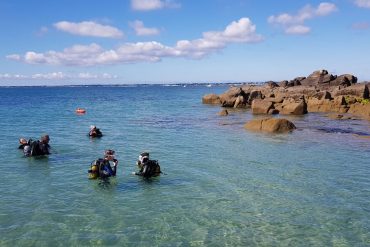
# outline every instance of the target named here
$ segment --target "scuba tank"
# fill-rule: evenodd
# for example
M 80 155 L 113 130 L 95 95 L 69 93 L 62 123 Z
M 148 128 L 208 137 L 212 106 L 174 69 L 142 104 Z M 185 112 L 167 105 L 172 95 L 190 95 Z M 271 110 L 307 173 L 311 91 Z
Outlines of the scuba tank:
M 91 179 L 97 179 L 99 176 L 99 165 L 100 161 L 98 160 L 96 160 L 92 162 L 89 170 L 88 171 L 88 178 Z

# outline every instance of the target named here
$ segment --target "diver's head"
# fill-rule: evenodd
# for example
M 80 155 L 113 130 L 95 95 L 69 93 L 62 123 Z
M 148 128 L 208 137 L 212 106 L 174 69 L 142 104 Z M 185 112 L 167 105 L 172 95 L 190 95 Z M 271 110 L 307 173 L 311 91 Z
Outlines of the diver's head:
M 149 159 L 149 153 L 148 152 L 144 152 L 140 154 L 139 159 L 141 163 L 146 163 Z
M 91 125 L 90 128 L 90 130 L 95 130 L 96 128 L 96 126 L 95 125 Z
M 115 157 L 114 155 L 106 155 L 105 154 L 104 159 L 111 161 L 112 161 L 116 158 Z
M 146 156 L 149 157 L 149 153 L 148 152 L 144 152 L 139 155 L 142 157 Z
M 105 155 L 114 155 L 115 153 L 115 151 L 113 150 L 107 149 L 109 150 L 105 150 Z
M 49 135 L 45 134 L 47 135 L 43 135 L 41 138 L 41 142 L 47 144 L 48 144 L 50 140 Z
M 19 141 L 19 143 L 23 145 L 27 144 L 27 140 L 24 138 L 20 138 Z
M 111 149 L 105 151 L 105 153 L 104 158 L 108 160 L 110 160 L 110 161 L 115 159 L 115 155 L 114 157 L 115 151 L 113 150 L 109 150 Z

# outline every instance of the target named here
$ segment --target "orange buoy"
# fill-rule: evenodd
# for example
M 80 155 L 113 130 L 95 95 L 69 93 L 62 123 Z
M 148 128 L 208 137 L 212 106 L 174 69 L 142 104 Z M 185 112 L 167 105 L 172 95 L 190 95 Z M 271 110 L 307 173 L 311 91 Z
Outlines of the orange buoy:
M 82 108 L 77 108 L 76 111 L 77 114 L 85 114 L 86 112 L 86 110 Z

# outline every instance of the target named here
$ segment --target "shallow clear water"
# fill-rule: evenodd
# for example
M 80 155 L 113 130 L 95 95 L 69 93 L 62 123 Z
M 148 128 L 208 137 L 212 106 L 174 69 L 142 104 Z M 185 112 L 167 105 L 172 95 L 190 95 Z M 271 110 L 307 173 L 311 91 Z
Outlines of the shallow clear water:
M 46 87 L 0 88 L 1 147 L 0 164 L 2 178 L 0 182 L 0 246 L 370 246 L 370 139 L 350 133 L 370 134 L 370 122 L 359 120 L 330 120 L 323 114 L 309 114 L 303 117 L 288 117 L 299 127 L 292 134 L 274 135 L 249 132 L 243 129 L 243 124 L 254 117 L 246 110 L 231 110 L 229 117 L 218 117 L 219 107 L 201 104 L 201 96 L 211 92 L 222 93 L 228 86 L 208 87 L 203 86 L 171 87 L 157 85 L 129 87 Z M 87 179 L 87 171 L 92 160 L 102 156 L 104 149 L 114 149 L 120 162 L 117 176 L 107 183 Z M 44 133 L 50 134 L 53 154 L 46 158 L 24 158 L 17 148 L 19 137 L 37 138 Z M 136 170 L 135 161 L 141 151 L 149 151 L 152 159 L 158 159 L 166 175 L 147 181 L 129 173 Z M 89 140 L 87 133 L 92 123 L 100 128 L 105 136 L 99 140 Z M 87 108 L 87 114 L 79 116 L 73 112 L 78 107 Z

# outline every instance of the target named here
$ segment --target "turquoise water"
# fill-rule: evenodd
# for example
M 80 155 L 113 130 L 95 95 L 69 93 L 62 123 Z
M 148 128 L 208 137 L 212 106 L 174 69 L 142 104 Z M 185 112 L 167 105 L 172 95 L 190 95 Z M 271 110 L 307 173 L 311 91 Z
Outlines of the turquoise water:
M 288 135 L 275 135 L 247 132 L 242 125 L 253 117 L 248 110 L 231 110 L 229 117 L 218 117 L 219 107 L 200 104 L 203 94 L 224 92 L 228 86 L 205 87 L 192 85 L 168 87 L 157 85 L 124 87 L 42 87 L 0 88 L 1 146 L 0 215 L 0 246 L 370 246 L 370 140 L 352 133 L 370 134 L 370 122 L 359 120 L 330 120 L 323 114 L 309 114 L 302 117 L 289 117 L 299 129 Z M 87 179 L 87 171 L 92 160 L 102 156 L 104 149 L 115 149 L 119 163 L 117 176 L 107 183 Z M 50 134 L 53 154 L 45 158 L 24 158 L 17 148 L 19 137 L 38 138 L 44 133 Z M 135 163 L 140 151 L 149 151 L 152 159 L 158 159 L 166 175 L 147 181 L 130 174 L 136 170 Z M 87 133 L 91 124 L 97 125 L 105 135 L 101 140 L 89 140 Z M 87 114 L 79 116 L 73 112 L 78 107 L 87 108 Z

